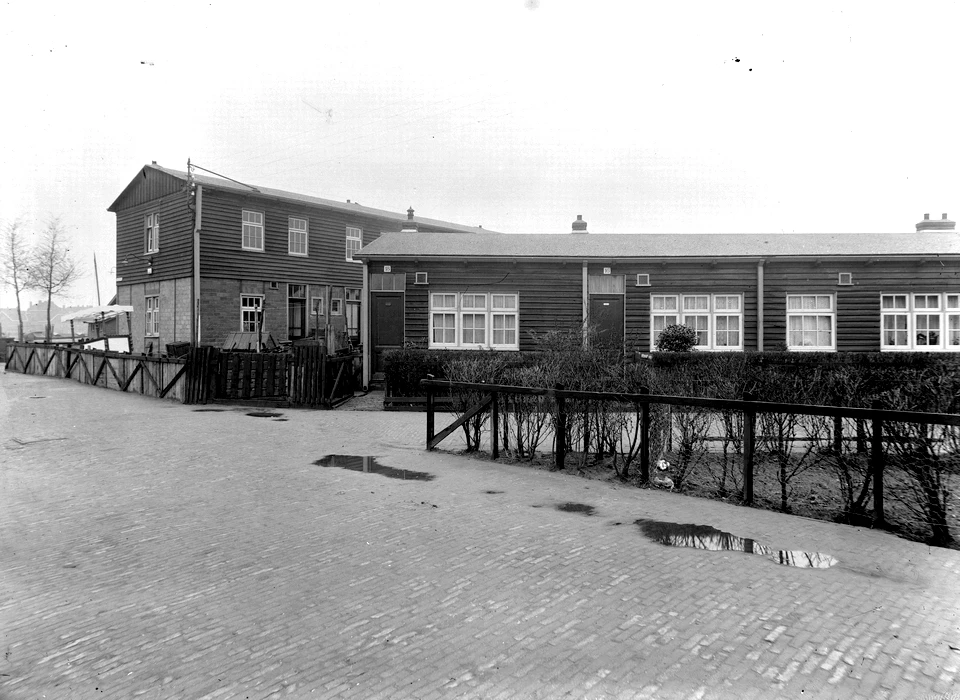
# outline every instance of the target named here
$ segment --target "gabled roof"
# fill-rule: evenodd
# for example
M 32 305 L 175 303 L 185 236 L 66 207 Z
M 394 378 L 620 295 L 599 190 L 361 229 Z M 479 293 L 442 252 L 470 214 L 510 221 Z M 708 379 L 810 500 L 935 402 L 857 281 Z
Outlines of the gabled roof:
M 458 259 L 574 259 L 726 258 L 811 257 L 960 256 L 960 232 L 931 232 L 896 234 L 651 234 L 491 234 L 480 237 L 459 237 L 454 240 L 432 233 L 391 233 L 383 235 L 363 248 L 354 256 L 360 259 L 428 257 Z
M 202 174 L 194 174 L 195 183 L 207 188 L 251 196 L 257 196 L 300 204 L 319 207 L 402 222 L 407 221 L 407 214 L 378 209 L 357 204 L 337 201 L 255 185 L 248 185 Z M 152 170 L 178 180 L 185 184 L 189 181 L 187 172 L 166 168 L 153 163 L 145 166 L 110 206 L 107 211 L 116 211 L 118 205 L 131 189 L 137 186 L 143 171 Z M 412 222 L 447 229 L 452 232 L 479 233 L 490 233 L 487 229 L 427 218 L 414 215 Z

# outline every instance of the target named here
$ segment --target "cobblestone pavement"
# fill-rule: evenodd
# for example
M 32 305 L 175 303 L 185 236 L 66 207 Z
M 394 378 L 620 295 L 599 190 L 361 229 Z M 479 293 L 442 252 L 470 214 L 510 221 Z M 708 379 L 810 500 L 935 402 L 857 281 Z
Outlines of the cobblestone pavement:
M 444 453 L 423 452 L 423 414 L 281 409 L 282 416 L 254 417 L 250 408 L 187 406 L 53 379 L 0 373 L 0 698 L 419 698 L 920 698 L 956 692 L 960 678 L 960 552 L 928 548 L 886 534 Z M 642 536 L 637 518 L 704 524 L 781 549 L 824 552 L 840 561 L 828 570 L 783 567 L 759 555 L 665 547 Z M 328 454 L 372 455 L 386 466 L 429 473 L 433 480 L 402 480 L 314 464 Z M 564 503 L 590 505 L 594 514 L 561 511 Z

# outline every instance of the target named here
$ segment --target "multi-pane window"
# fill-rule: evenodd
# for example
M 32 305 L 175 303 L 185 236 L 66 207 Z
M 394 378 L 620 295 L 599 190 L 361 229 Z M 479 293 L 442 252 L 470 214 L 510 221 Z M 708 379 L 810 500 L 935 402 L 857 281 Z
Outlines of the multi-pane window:
M 660 333 L 669 325 L 682 324 L 692 329 L 697 333 L 698 341 L 697 348 L 707 350 L 742 350 L 742 299 L 740 295 L 711 294 L 682 294 L 678 295 L 651 295 L 651 349 L 655 348 Z
M 362 248 L 362 231 L 360 228 L 346 227 L 346 252 L 345 259 L 348 261 L 354 261 L 353 256 Z
M 262 212 L 246 210 L 242 210 L 242 248 L 248 250 L 256 250 L 260 251 L 264 250 L 264 216 Z
M 306 256 L 308 253 L 308 221 L 305 219 L 290 217 L 288 220 L 288 254 Z
M 360 330 L 360 310 L 361 290 L 354 288 L 347 288 L 345 291 L 346 329 L 349 336 L 359 336 Z
M 492 347 L 518 348 L 518 295 L 512 294 L 492 294 L 492 319 Z
M 144 216 L 144 253 L 154 253 L 159 252 L 159 213 L 153 213 Z
M 461 294 L 462 343 L 466 345 L 484 345 L 486 341 L 487 319 L 487 294 Z
M 960 294 L 919 293 L 913 294 L 881 294 L 881 350 L 941 350 L 960 351 Z
M 247 332 L 257 332 L 262 321 L 263 296 L 259 295 L 241 295 L 241 330 Z
M 671 325 L 675 325 L 679 323 L 679 297 L 676 295 L 651 295 L 651 349 L 655 348 L 657 340 L 661 332 L 667 327 Z
M 471 293 L 431 293 L 430 298 L 430 347 L 518 349 L 518 294 L 469 292 Z
M 804 294 L 800 295 L 787 295 L 787 345 L 789 350 L 817 350 L 830 351 L 835 350 L 835 311 L 833 295 L 823 294 Z
M 159 308 L 160 296 L 145 296 L 145 330 L 144 335 L 150 337 L 155 337 L 159 336 Z
M 343 298 L 332 298 L 330 301 L 330 316 L 343 316 Z

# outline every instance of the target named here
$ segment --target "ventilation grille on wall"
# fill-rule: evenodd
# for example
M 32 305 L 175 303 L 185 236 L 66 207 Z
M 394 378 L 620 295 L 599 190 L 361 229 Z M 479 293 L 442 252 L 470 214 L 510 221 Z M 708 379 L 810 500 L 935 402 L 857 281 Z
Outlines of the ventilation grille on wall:
M 650 286 L 650 274 L 636 274 L 636 286 Z
M 846 272 L 840 272 L 838 282 L 839 285 L 853 285 L 853 278 L 852 273 Z
M 420 285 L 424 285 L 428 284 L 428 272 L 415 272 L 415 284 Z
M 272 290 L 278 290 L 279 288 L 279 282 L 274 281 L 269 283 L 269 288 Z

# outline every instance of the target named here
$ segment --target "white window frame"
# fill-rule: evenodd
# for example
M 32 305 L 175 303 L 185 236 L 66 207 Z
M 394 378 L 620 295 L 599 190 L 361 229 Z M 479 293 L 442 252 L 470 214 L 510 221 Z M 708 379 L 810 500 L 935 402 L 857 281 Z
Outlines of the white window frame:
M 326 312 L 324 304 L 325 300 L 324 296 L 314 296 L 310 298 L 310 314 L 313 316 L 325 316 Z
M 293 217 L 288 217 L 288 254 L 298 256 L 306 257 L 309 253 L 309 220 L 305 218 Z
M 651 351 L 656 351 L 656 342 L 663 329 L 669 325 L 680 324 L 693 328 L 698 334 L 697 350 L 728 352 L 744 351 L 743 295 L 736 293 L 712 294 L 681 294 L 651 294 L 650 328 L 651 332 Z M 719 333 L 724 333 L 726 338 L 735 333 L 738 340 L 737 344 L 722 344 L 718 343 Z M 736 319 L 736 328 L 720 328 L 719 320 L 724 319 L 724 325 L 728 325 L 731 318 Z
M 429 294 L 429 330 L 428 347 L 443 349 L 478 349 L 519 350 L 519 294 L 514 292 L 460 292 L 440 291 Z
M 144 299 L 145 317 L 144 315 L 145 322 L 144 337 L 159 337 L 160 333 L 160 295 L 146 295 Z
M 836 351 L 837 336 L 836 319 L 836 295 L 827 293 L 801 293 L 786 295 L 786 342 L 788 351 L 830 352 Z M 802 338 L 804 333 L 817 333 L 817 340 L 822 332 L 830 332 L 830 344 L 817 343 L 809 345 L 803 343 Z M 804 328 L 804 318 L 810 318 L 815 319 L 816 328 Z M 792 342 L 792 336 L 793 332 L 799 332 L 801 336 L 801 343 L 797 344 Z M 804 308 L 804 298 L 813 298 L 813 307 Z M 796 319 L 800 319 L 801 328 L 795 331 L 790 327 Z M 791 308 L 792 299 L 799 299 L 799 307 Z M 829 323 L 829 329 L 820 329 L 821 324 L 824 320 Z M 825 300 L 829 302 L 829 307 L 819 306 Z
M 252 210 L 242 209 L 242 227 L 241 246 L 243 250 L 260 251 L 264 251 L 264 239 L 265 235 L 264 218 L 263 212 Z
M 881 352 L 937 352 L 941 351 L 960 352 L 960 293 L 938 292 L 892 292 L 881 294 L 880 303 L 881 308 L 880 331 Z M 929 340 L 930 321 L 934 321 L 938 336 L 936 343 L 922 342 Z M 889 336 L 890 331 L 896 335 Z
M 257 332 L 257 324 L 261 321 L 260 316 L 263 309 L 264 295 L 252 294 L 241 294 L 240 298 L 241 318 L 241 332 Z
M 361 249 L 363 245 L 363 233 L 361 228 L 347 226 L 345 234 L 345 260 L 351 262 L 362 263 L 362 261 L 353 259 L 353 255 Z
M 656 351 L 656 342 L 661 332 L 668 326 L 680 324 L 680 307 L 679 295 L 675 294 L 666 295 L 662 294 L 651 294 L 650 301 L 650 351 Z
M 159 252 L 159 214 L 155 212 L 144 216 L 144 254 L 151 254 Z
M 343 304 L 344 300 L 339 297 L 331 298 L 330 303 L 330 316 L 343 316 Z

